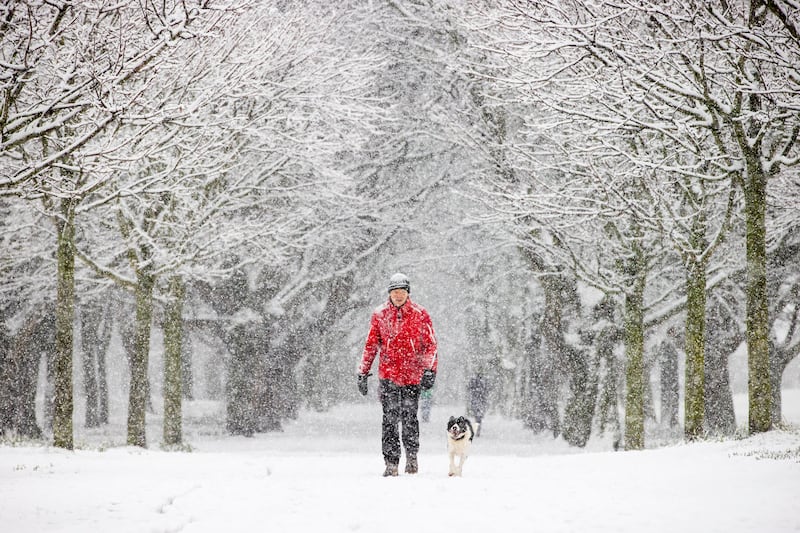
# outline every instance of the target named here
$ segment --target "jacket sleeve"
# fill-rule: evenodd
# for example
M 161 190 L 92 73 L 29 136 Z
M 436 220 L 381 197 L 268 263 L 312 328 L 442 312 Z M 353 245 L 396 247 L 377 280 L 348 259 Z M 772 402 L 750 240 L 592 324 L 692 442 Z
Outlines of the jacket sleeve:
M 424 369 L 430 369 L 437 373 L 438 367 L 438 346 L 431 319 L 427 311 L 424 311 L 422 315 L 423 360 Z
M 358 374 L 367 374 L 370 370 L 374 360 L 379 350 L 381 341 L 379 323 L 377 313 L 372 315 L 370 329 L 367 338 L 358 370 Z

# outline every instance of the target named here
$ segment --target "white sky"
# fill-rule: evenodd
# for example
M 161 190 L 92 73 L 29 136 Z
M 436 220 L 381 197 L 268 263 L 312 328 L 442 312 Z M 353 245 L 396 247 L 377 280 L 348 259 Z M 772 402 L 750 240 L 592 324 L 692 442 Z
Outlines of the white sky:
M 186 438 L 193 452 L 161 452 L 159 417 L 149 417 L 149 450 L 121 446 L 125 433 L 122 419 L 93 434 L 76 427 L 77 452 L 39 447 L 0 447 L 0 529 L 5 533 L 36 532 L 306 532 L 483 532 L 505 531 L 651 533 L 664 532 L 779 533 L 800 530 L 800 390 L 788 390 L 784 396 L 786 417 L 795 428 L 740 440 L 677 445 L 640 452 L 610 452 L 607 440 L 596 439 L 584 450 L 571 449 L 562 441 L 529 433 L 518 422 L 495 415 L 487 417 L 481 437 L 476 439 L 462 478 L 448 478 L 444 431 L 445 420 L 459 409 L 435 405 L 431 422 L 422 426 L 419 475 L 381 478 L 380 407 L 374 400 L 356 405 L 343 405 L 328 413 L 304 412 L 298 420 L 287 423 L 284 432 L 257 435 L 253 438 L 227 437 L 218 426 L 208 425 L 208 416 L 221 416 L 219 405 L 198 402 L 186 405 Z M 743 397 L 737 396 L 738 421 L 745 420 Z

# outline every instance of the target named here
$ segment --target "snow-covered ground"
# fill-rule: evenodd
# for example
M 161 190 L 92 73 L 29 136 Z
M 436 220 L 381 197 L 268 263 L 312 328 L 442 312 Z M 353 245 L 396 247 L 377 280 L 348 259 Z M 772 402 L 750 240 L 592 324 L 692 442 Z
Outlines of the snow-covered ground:
M 327 413 L 304 412 L 299 420 L 286 423 L 284 432 L 259 435 L 252 438 L 228 437 L 208 423 L 208 417 L 222 416 L 217 405 L 197 402 L 187 405 L 185 433 L 192 452 L 159 451 L 159 419 L 150 416 L 150 450 L 119 446 L 125 437 L 121 422 L 94 433 L 78 429 L 76 452 L 36 446 L 0 446 L 0 532 L 307 532 L 492 532 L 496 531 L 577 532 L 677 532 L 772 533 L 800 531 L 800 389 L 784 393 L 784 412 L 792 429 L 736 440 L 675 445 L 638 452 L 608 452 L 608 441 L 594 440 L 584 451 L 571 448 L 559 440 L 530 434 L 519 422 L 492 415 L 485 420 L 483 434 L 475 441 L 462 478 L 448 478 L 444 434 L 445 420 L 456 408 L 434 407 L 431 422 L 422 426 L 419 475 L 381 478 L 380 409 L 376 402 L 341 406 Z

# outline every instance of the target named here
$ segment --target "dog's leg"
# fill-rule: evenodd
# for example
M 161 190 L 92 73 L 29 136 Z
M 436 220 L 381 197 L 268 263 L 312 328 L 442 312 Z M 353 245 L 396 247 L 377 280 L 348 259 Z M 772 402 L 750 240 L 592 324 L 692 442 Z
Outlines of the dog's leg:
M 468 456 L 466 455 L 462 455 L 460 461 L 458 471 L 459 469 L 459 476 L 461 476 L 463 467 L 465 462 L 466 462 Z
M 456 475 L 457 470 L 456 469 L 455 458 L 455 454 L 451 452 L 449 454 L 449 471 L 448 476 L 452 476 Z

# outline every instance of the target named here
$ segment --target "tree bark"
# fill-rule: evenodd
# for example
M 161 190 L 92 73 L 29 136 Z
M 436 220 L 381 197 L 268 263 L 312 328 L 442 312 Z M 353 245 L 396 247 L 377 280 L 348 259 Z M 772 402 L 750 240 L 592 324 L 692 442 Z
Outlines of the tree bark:
M 564 382 L 563 378 L 569 375 L 569 365 L 567 361 L 566 346 L 564 337 L 563 308 L 567 300 L 566 295 L 566 280 L 562 274 L 555 273 L 540 275 L 540 283 L 544 291 L 545 299 L 545 306 L 540 329 L 543 341 L 542 348 L 543 364 L 549 366 L 545 371 L 548 378 L 545 383 L 546 387 L 542 392 L 546 395 L 547 413 L 554 437 L 562 434 L 563 428 L 558 414 L 559 384 Z
M 566 355 L 569 360 L 570 370 L 570 394 L 565 409 L 562 431 L 565 440 L 571 445 L 579 447 L 584 447 L 590 438 L 597 400 L 597 373 L 591 370 L 590 366 L 596 369 L 596 365 L 590 365 L 589 357 L 586 351 L 569 346 L 565 346 Z
M 108 312 L 108 307 L 92 302 L 81 307 L 80 320 L 84 384 L 86 399 L 86 406 L 85 423 L 86 427 L 95 427 L 108 422 L 108 400 L 107 379 L 105 367 L 105 353 L 109 346 L 111 335 L 111 319 Z
M 257 429 L 258 419 L 256 410 L 258 370 L 258 358 L 254 344 L 250 339 L 253 325 L 236 324 L 227 334 L 224 341 L 229 352 L 227 369 L 226 392 L 226 430 L 233 435 L 253 436 Z
M 719 347 L 710 348 L 706 352 L 706 385 L 705 430 L 707 434 L 717 436 L 734 436 L 736 429 L 735 412 L 728 368 L 728 360 L 731 352 L 725 349 L 725 343 L 721 342 Z
M 772 393 L 771 412 L 771 417 L 773 426 L 782 424 L 782 399 L 781 388 L 783 375 L 786 368 L 796 355 L 799 347 L 789 348 L 780 348 L 773 346 L 771 350 L 771 389 Z
M 600 330 L 596 340 L 597 358 L 598 368 L 599 392 L 598 407 L 599 427 L 601 432 L 611 432 L 614 439 L 614 449 L 619 449 L 621 438 L 621 425 L 619 411 L 619 398 L 618 383 L 621 378 L 621 374 L 615 351 L 615 347 L 623 337 L 622 330 L 614 324 L 613 312 L 609 318 Z
M 109 421 L 109 396 L 107 375 L 106 358 L 108 345 L 108 341 L 105 345 L 107 348 L 97 353 L 98 396 L 98 411 L 97 415 L 99 424 L 107 424 Z M 108 329 L 108 334 L 110 339 L 110 331 L 111 325 L 109 322 Z
M 625 298 L 625 309 L 624 328 L 626 360 L 626 391 L 625 414 L 625 431 L 624 444 L 625 450 L 636 450 L 643 449 L 645 444 L 644 427 L 644 313 L 643 304 L 646 279 L 646 269 L 642 250 L 637 247 L 634 251 L 634 257 L 629 260 L 628 271 L 631 282 L 631 287 Z
M 785 331 L 781 338 L 774 338 L 770 345 L 772 397 L 771 409 L 773 426 L 782 424 L 782 379 L 786 368 L 800 352 L 800 341 L 796 341 L 798 328 L 800 330 L 800 308 L 797 304 L 800 299 L 800 276 L 798 276 L 797 266 L 800 261 L 800 231 L 795 230 L 783 237 L 776 248 L 772 250 L 768 259 L 768 299 L 770 303 L 771 332 Z M 776 322 L 782 322 L 778 328 Z
M 684 434 L 686 439 L 691 441 L 702 437 L 704 429 L 705 389 L 705 335 L 706 273 L 704 262 L 696 262 L 689 265 L 687 275 L 687 305 L 685 354 L 686 352 L 685 379 L 685 421 Z
M 772 428 L 771 403 L 772 397 L 770 375 L 769 332 L 767 290 L 766 219 L 766 195 L 767 177 L 759 165 L 757 153 L 747 152 L 747 179 L 745 187 L 746 239 L 747 273 L 746 292 L 747 298 L 746 313 L 748 356 L 748 396 L 749 414 L 748 425 L 750 433 L 766 432 Z
M 666 334 L 670 337 L 663 341 L 659 347 L 660 385 L 660 397 L 661 401 L 660 422 L 661 426 L 667 429 L 673 429 L 678 427 L 679 403 L 679 386 L 678 353 L 674 343 L 674 330 L 671 326 Z
M 72 377 L 73 367 L 73 330 L 75 295 L 74 277 L 75 265 L 75 202 L 69 198 L 61 201 L 61 212 L 56 222 L 58 243 L 57 248 L 57 284 L 54 380 L 54 407 L 53 430 L 54 446 L 67 449 L 73 449 L 73 381 Z
M 541 330 L 543 323 L 541 316 L 537 314 L 531 318 L 533 324 L 530 338 L 526 345 L 527 374 L 525 378 L 524 399 L 522 406 L 522 418 L 525 426 L 537 433 L 551 431 L 554 437 L 558 435 L 559 425 L 559 419 L 556 395 L 549 392 L 556 388 L 555 369 L 546 361 Z
M 707 334 L 705 368 L 706 390 L 705 409 L 705 430 L 709 435 L 722 436 L 732 436 L 736 430 L 736 421 L 728 367 L 729 356 L 743 343 L 744 335 L 739 329 L 735 316 L 729 315 L 726 305 L 714 298 L 708 307 L 706 327 Z
M 79 311 L 79 317 L 81 336 L 81 346 L 83 379 L 86 403 L 85 414 L 85 427 L 94 427 L 98 426 L 98 388 L 97 376 L 95 372 L 96 365 L 95 352 L 92 347 L 97 344 L 96 333 L 90 325 L 92 318 L 89 316 L 91 312 L 86 306 Z
M 54 349 L 54 313 L 52 307 L 49 306 L 28 318 L 13 338 L 6 335 L 4 331 L 0 336 L 0 434 L 14 435 L 26 438 L 40 439 L 43 433 L 36 420 L 36 408 L 35 404 L 38 374 L 43 353 L 52 353 Z
M 127 445 L 146 447 L 146 409 L 148 393 L 148 363 L 153 305 L 152 298 L 155 281 L 155 277 L 148 272 L 137 272 L 135 330 L 130 365 L 130 379 L 128 417 L 127 422 Z
M 183 381 L 182 370 L 182 356 L 183 334 L 182 318 L 185 287 L 182 278 L 176 275 L 170 279 L 169 287 L 170 299 L 165 312 L 164 333 L 164 390 L 163 439 L 165 445 L 177 445 L 182 443 L 182 385 Z

